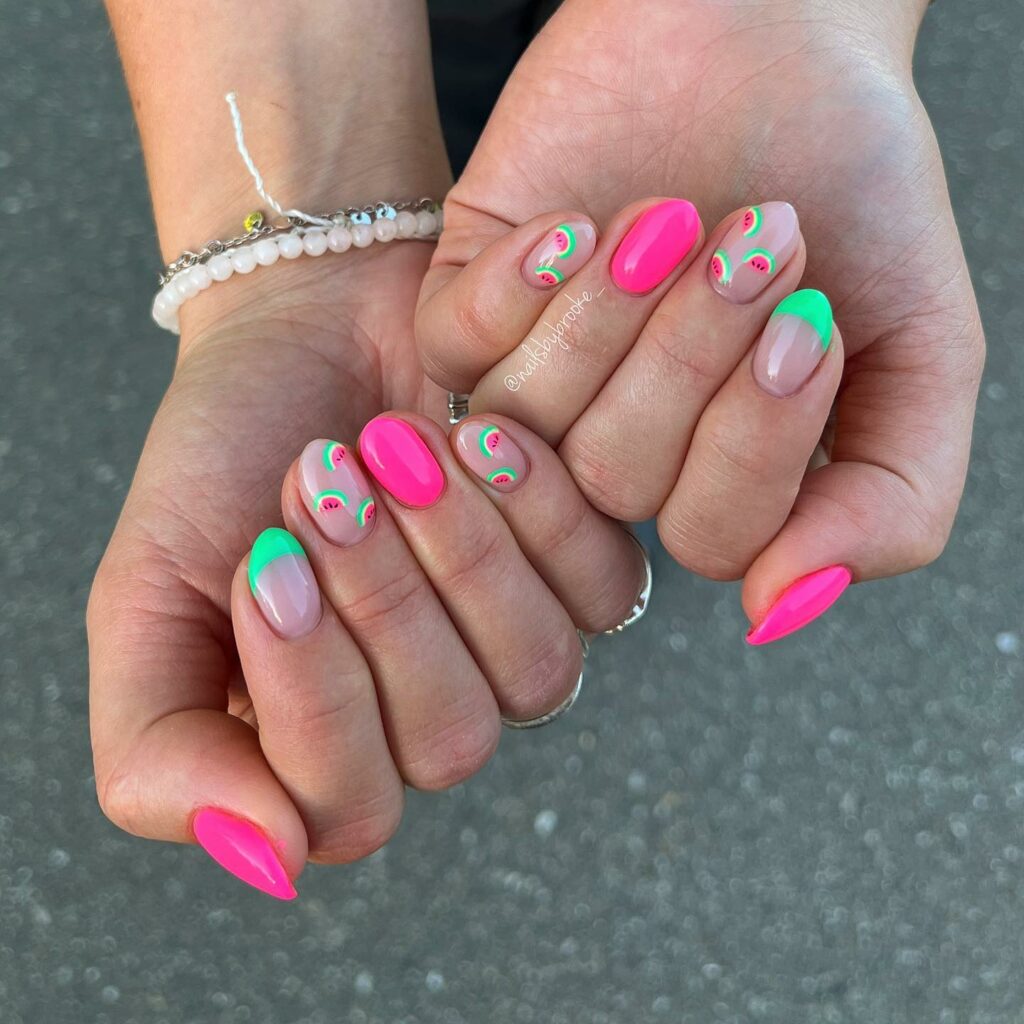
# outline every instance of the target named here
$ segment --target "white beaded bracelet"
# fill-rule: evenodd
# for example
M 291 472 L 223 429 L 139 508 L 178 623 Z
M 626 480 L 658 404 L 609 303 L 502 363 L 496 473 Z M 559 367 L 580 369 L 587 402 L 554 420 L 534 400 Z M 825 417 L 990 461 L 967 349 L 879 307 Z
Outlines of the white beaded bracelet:
M 231 111 L 237 149 L 254 181 L 257 192 L 283 221 L 277 225 L 267 224 L 261 210 L 247 215 L 241 236 L 225 241 L 210 241 L 200 252 L 187 251 L 167 266 L 159 277 L 161 287 L 153 301 L 152 316 L 160 327 L 179 334 L 178 311 L 183 303 L 217 282 L 224 282 L 235 274 L 249 274 L 259 266 L 272 266 L 279 258 L 296 259 L 303 255 L 316 257 L 330 251 L 339 253 L 393 240 L 435 240 L 444 226 L 441 204 L 427 197 L 414 202 L 380 202 L 359 208 L 351 207 L 332 214 L 312 215 L 297 209 L 284 210 L 264 186 L 263 180 L 245 144 L 241 118 L 234 92 L 225 97 Z
M 187 253 L 172 265 L 161 279 L 163 283 L 153 302 L 152 317 L 159 326 L 174 333 L 179 333 L 178 311 L 183 303 L 217 282 L 226 281 L 235 274 L 249 274 L 259 266 L 271 266 L 281 258 L 292 260 L 304 255 L 316 257 L 328 252 L 343 253 L 352 247 L 367 248 L 375 242 L 385 243 L 394 240 L 436 240 L 443 225 L 443 213 L 431 200 L 420 200 L 421 209 L 396 209 L 396 205 L 382 203 L 354 215 L 369 217 L 368 210 L 382 211 L 381 215 L 367 222 L 353 222 L 351 212 L 340 213 L 333 216 L 344 221 L 331 227 L 294 225 L 291 229 L 263 229 L 262 219 L 243 237 L 256 236 L 262 229 L 265 235 L 249 244 L 209 243 L 201 254 Z

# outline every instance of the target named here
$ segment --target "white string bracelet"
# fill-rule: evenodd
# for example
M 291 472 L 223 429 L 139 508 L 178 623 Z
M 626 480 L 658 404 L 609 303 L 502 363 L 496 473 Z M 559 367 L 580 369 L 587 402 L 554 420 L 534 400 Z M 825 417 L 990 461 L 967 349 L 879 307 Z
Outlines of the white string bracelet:
M 257 193 L 282 221 L 275 224 L 268 222 L 262 211 L 254 211 L 245 218 L 242 234 L 235 238 L 209 241 L 200 251 L 187 250 L 165 267 L 158 280 L 161 286 L 153 302 L 152 315 L 158 326 L 179 334 L 178 311 L 183 303 L 217 282 L 224 282 L 235 274 L 249 274 L 258 267 L 271 266 L 281 258 L 292 260 L 304 256 L 318 257 L 328 252 L 342 253 L 353 247 L 365 248 L 377 242 L 385 243 L 395 240 L 436 240 L 443 226 L 441 203 L 427 196 L 414 201 L 376 202 L 360 207 L 347 207 L 330 214 L 309 214 L 297 209 L 284 209 L 268 190 L 247 148 L 235 93 L 225 96 L 231 111 L 237 149 L 254 182 Z

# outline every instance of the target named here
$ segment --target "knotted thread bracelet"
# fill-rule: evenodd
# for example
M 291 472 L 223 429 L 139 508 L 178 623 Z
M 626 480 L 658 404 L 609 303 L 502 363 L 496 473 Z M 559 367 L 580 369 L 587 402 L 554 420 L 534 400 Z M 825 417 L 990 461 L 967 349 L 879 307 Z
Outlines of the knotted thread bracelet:
M 330 214 L 314 215 L 295 209 L 284 210 L 263 185 L 263 180 L 246 147 L 236 96 L 231 92 L 225 97 L 232 114 L 237 149 L 254 180 L 257 192 L 280 219 L 278 223 L 270 223 L 262 210 L 253 211 L 244 220 L 242 234 L 235 238 L 211 241 L 198 251 L 186 250 L 159 274 L 160 288 L 153 301 L 152 316 L 160 327 L 179 334 L 178 311 L 184 302 L 216 283 L 226 281 L 235 274 L 248 274 L 260 267 L 271 266 L 282 258 L 291 260 L 304 256 L 317 257 L 329 252 L 342 253 L 353 247 L 365 248 L 377 242 L 385 243 L 397 240 L 436 240 L 443 226 L 441 203 L 429 197 L 395 202 L 381 201 L 358 207 L 347 207 Z

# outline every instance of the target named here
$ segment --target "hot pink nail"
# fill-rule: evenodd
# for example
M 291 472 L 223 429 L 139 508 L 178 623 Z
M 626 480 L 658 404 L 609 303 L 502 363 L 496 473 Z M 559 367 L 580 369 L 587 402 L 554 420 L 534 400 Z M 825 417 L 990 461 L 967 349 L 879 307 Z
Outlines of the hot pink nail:
M 837 565 L 819 570 L 794 582 L 776 600 L 760 623 L 747 633 L 747 642 L 752 645 L 762 645 L 776 641 L 804 627 L 828 610 L 850 584 L 852 577 L 851 573 L 846 567 Z
M 318 624 L 322 615 L 322 603 L 319 590 L 306 553 L 296 538 L 284 529 L 270 528 L 262 532 L 254 544 L 249 556 L 248 575 L 251 590 L 267 622 L 278 635 L 285 639 L 296 639 L 310 633 Z
M 796 253 L 800 235 L 797 214 L 790 204 L 783 202 L 769 202 L 746 210 L 725 236 L 711 259 L 708 273 L 711 286 L 728 301 L 739 304 L 750 302 L 760 294 Z
M 471 421 L 460 426 L 457 436 L 457 446 L 462 461 L 478 476 L 495 489 L 506 492 L 514 490 L 524 482 L 528 469 L 525 456 L 504 430 L 485 421 Z
M 798 391 L 811 376 L 830 346 L 833 333 L 833 319 L 830 303 L 823 293 L 809 288 L 792 293 L 779 303 L 768 322 L 755 350 L 752 367 L 755 380 L 764 391 L 776 397 L 786 397 Z
M 527 283 L 537 288 L 551 288 L 560 284 L 577 271 L 591 258 L 596 245 L 597 235 L 593 224 L 583 221 L 573 221 L 560 224 L 543 239 L 527 256 L 522 265 L 522 274 Z
M 319 439 L 308 444 L 299 460 L 299 475 L 300 487 L 312 517 L 323 534 L 332 543 L 347 546 L 357 543 L 371 533 L 375 518 L 375 504 L 367 479 L 352 450 L 338 442 L 324 439 Z
M 638 295 L 651 291 L 665 280 L 692 249 L 700 233 L 701 224 L 699 215 L 694 205 L 686 200 L 673 199 L 662 202 L 646 210 L 634 224 L 620 243 L 611 261 L 611 275 L 617 286 L 628 293 Z
M 283 866 L 278 854 L 262 831 L 250 822 L 214 808 L 204 808 L 195 815 L 191 826 L 197 841 L 217 864 L 247 884 L 263 892 L 282 900 L 296 899 L 297 893 Z
M 424 508 L 433 504 L 442 494 L 446 479 L 438 462 L 423 440 L 409 424 L 402 420 L 386 416 L 380 416 L 370 422 L 364 429 L 359 441 L 359 450 L 365 464 L 377 481 L 400 502 L 414 508 Z

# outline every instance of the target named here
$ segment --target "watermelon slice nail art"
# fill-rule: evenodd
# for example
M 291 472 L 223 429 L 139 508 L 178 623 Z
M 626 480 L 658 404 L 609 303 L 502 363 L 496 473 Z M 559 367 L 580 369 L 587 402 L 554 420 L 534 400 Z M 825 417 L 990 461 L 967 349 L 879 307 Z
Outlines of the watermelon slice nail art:
M 329 542 L 341 545 L 351 545 L 368 536 L 374 521 L 374 502 L 366 476 L 352 450 L 337 441 L 319 439 L 308 444 L 299 461 L 299 487 L 312 520 Z
M 596 245 L 597 237 L 596 231 L 591 223 L 583 221 L 561 223 L 546 235 L 525 258 L 522 267 L 523 278 L 532 286 L 539 288 L 552 288 L 558 286 L 575 273 L 590 259 Z
M 526 458 L 519 446 L 509 437 L 506 431 L 486 421 L 470 420 L 460 425 L 456 440 L 457 451 L 462 461 L 473 473 L 492 487 L 501 491 L 512 491 L 524 481 L 528 469 Z
M 714 290 L 729 301 L 738 304 L 748 303 L 757 298 L 797 252 L 800 237 L 799 222 L 794 208 L 786 202 L 770 202 L 747 208 L 734 222 L 710 260 L 707 279 Z

